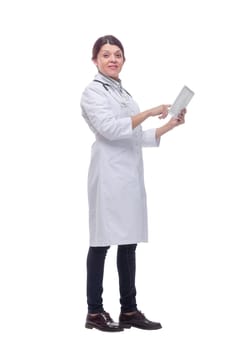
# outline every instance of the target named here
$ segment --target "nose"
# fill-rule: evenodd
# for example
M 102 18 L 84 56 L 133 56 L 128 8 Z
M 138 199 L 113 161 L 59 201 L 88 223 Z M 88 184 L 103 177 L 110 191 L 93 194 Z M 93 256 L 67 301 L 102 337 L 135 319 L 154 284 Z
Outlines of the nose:
M 116 60 L 116 58 L 114 54 L 113 53 L 110 57 L 110 61 L 113 62 L 117 61 Z

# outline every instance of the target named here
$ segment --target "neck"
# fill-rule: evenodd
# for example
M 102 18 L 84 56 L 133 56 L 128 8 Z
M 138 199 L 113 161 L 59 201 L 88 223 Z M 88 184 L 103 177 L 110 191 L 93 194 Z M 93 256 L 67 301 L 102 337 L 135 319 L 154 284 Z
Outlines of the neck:
M 100 71 L 98 71 L 99 73 L 105 77 L 112 79 L 118 82 L 122 81 L 118 78 L 116 78 L 106 75 Z

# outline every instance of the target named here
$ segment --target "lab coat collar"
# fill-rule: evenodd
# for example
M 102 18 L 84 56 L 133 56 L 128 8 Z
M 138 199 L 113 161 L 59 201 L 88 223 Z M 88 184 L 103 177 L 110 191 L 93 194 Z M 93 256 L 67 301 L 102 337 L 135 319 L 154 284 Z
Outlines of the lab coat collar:
M 100 72 L 98 72 L 98 73 L 95 77 L 95 79 L 100 79 L 98 80 L 104 81 L 102 82 L 111 86 L 115 86 L 117 88 L 121 90 L 122 88 L 122 84 L 120 79 L 118 80 L 116 80 L 110 77 L 105 75 Z

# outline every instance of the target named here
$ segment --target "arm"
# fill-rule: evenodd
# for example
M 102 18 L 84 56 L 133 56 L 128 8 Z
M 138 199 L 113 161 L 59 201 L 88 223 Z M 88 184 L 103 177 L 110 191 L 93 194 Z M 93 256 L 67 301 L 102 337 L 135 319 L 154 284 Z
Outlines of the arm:
M 160 127 L 156 129 L 152 129 L 146 130 L 142 132 L 142 146 L 145 147 L 158 147 L 160 143 L 160 139 L 162 135 L 173 129 L 175 127 L 184 123 L 185 121 L 184 117 L 186 112 L 186 108 L 176 117 L 178 118 L 171 118 L 167 123 Z
M 118 118 L 118 113 L 120 113 L 120 109 L 115 111 L 111 103 L 108 94 L 110 94 L 103 89 L 99 89 L 90 85 L 83 93 L 81 99 L 81 103 L 82 115 L 88 124 L 91 129 L 95 134 L 99 134 L 109 140 L 117 140 L 132 137 L 132 131 L 133 133 L 131 117 L 123 118 Z
M 135 128 L 148 118 L 152 116 L 157 116 L 161 119 L 165 118 L 166 117 L 168 113 L 168 108 L 171 106 L 169 105 L 161 105 L 157 107 L 155 107 L 140 113 L 136 115 L 131 117 L 132 121 L 132 126 L 133 130 Z
M 160 137 L 169 131 L 173 129 L 173 128 L 182 124 L 184 124 L 185 120 L 186 109 L 185 109 L 180 112 L 180 113 L 176 118 L 172 118 L 165 124 L 163 126 L 156 129 L 155 136 L 157 140 L 161 138 Z

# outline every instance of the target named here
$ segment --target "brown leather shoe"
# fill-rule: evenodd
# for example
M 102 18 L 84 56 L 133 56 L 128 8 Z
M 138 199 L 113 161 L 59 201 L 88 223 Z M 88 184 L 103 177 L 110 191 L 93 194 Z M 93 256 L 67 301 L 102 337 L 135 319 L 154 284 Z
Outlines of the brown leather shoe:
M 156 330 L 162 328 L 161 324 L 156 322 L 153 322 L 147 319 L 144 315 L 144 314 L 137 310 L 138 311 L 136 311 L 129 315 L 130 314 L 121 313 L 119 319 L 119 323 L 120 327 L 127 328 L 135 327 L 138 328 L 146 330 Z
M 111 332 L 117 332 L 122 331 L 125 329 L 122 327 L 120 327 L 118 323 L 115 323 L 107 312 L 103 311 L 104 312 L 99 313 L 96 315 L 94 315 L 88 314 L 86 320 L 85 327 L 89 329 L 95 328 L 102 331 Z

